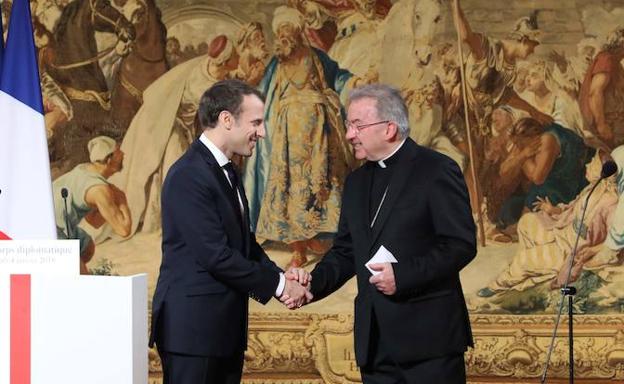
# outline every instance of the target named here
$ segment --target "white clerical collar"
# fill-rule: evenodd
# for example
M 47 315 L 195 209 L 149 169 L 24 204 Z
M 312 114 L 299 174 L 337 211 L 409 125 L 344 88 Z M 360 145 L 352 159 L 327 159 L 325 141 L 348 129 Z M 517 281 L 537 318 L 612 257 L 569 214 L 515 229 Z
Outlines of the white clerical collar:
M 404 139 L 395 149 L 394 151 L 387 156 L 382 159 L 377 161 L 378 165 L 382 168 L 386 168 L 387 166 L 384 161 L 388 159 L 394 155 L 402 146 L 405 143 L 406 139 Z
M 203 134 L 201 134 L 199 139 L 210 151 L 217 161 L 220 167 L 222 167 L 230 162 L 230 161 L 224 153 L 209 139 Z

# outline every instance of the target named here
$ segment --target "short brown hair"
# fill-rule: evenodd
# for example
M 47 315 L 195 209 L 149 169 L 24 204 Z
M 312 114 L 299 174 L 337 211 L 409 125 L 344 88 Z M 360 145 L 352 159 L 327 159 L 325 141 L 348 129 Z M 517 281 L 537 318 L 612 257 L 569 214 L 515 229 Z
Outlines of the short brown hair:
M 219 114 L 223 111 L 228 111 L 236 118 L 239 116 L 244 95 L 254 95 L 264 102 L 264 96 L 260 91 L 245 83 L 239 80 L 230 79 L 219 81 L 205 91 L 200 100 L 197 115 L 197 119 L 202 129 L 215 127 L 218 120 Z

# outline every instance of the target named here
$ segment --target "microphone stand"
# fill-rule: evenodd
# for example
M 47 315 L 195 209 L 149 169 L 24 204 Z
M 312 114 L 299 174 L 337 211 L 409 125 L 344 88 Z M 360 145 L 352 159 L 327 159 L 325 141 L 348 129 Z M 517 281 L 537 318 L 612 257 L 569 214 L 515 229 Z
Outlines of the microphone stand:
M 65 220 L 67 238 L 72 240 L 72 232 L 69 225 L 67 202 L 68 192 L 66 188 L 62 188 L 61 193 L 61 195 L 64 201 L 64 222 Z
M 553 332 L 547 355 L 546 361 L 541 379 L 541 384 L 545 383 L 556 336 L 562 313 L 564 301 L 567 296 L 568 299 L 568 328 L 569 350 L 569 383 L 574 384 L 574 362 L 573 339 L 573 300 L 576 293 L 576 287 L 569 286 L 569 282 L 578 246 L 581 231 L 588 205 L 589 200 L 594 191 L 600 183 L 605 177 L 601 175 L 601 177 L 592 188 L 586 198 L 578 228 L 574 245 L 569 260 L 567 267 L 567 272 L 564 287 L 561 288 L 561 298 Z

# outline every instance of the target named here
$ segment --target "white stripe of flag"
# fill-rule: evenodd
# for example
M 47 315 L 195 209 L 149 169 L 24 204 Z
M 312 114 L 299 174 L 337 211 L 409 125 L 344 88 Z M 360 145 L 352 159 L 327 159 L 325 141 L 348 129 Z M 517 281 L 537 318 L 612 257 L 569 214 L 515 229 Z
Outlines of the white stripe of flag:
M 28 0 L 14 0 L 0 78 L 0 231 L 14 239 L 56 239 L 48 149 L 43 114 L 42 98 Z

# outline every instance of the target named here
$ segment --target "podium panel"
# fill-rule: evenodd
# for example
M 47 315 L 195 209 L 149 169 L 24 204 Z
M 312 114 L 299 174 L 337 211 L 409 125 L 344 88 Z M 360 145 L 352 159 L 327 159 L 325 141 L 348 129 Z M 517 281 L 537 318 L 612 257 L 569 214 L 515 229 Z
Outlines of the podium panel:
M 0 357 L 0 384 L 45 384 L 49 383 L 80 384 L 86 383 L 147 384 L 148 380 L 147 321 L 147 274 L 129 276 L 79 276 L 78 271 L 78 249 L 62 258 L 54 259 L 55 252 L 17 252 L 22 242 L 0 242 Z M 31 249 L 45 249 L 37 240 Z M 53 249 L 56 242 L 45 241 Z M 11 249 L 15 256 L 10 257 Z
M 46 276 L 33 277 L 31 289 L 32 319 L 32 384 L 55 383 L 96 383 L 147 384 L 147 287 L 146 274 L 127 277 L 105 276 L 83 276 L 73 279 L 63 279 Z

